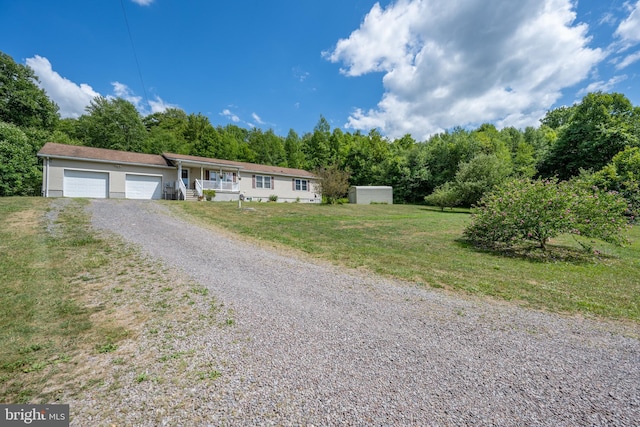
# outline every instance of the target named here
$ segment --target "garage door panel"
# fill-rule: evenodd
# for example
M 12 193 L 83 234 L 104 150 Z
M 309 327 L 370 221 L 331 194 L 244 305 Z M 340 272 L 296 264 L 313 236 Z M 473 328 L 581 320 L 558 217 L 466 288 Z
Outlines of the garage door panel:
M 100 172 L 73 170 L 64 170 L 63 187 L 63 197 L 108 198 L 108 189 L 109 173 Z
M 143 175 L 138 175 L 126 174 L 125 197 L 129 199 L 161 199 L 162 193 L 162 188 L 161 184 L 162 180 L 161 176 Z

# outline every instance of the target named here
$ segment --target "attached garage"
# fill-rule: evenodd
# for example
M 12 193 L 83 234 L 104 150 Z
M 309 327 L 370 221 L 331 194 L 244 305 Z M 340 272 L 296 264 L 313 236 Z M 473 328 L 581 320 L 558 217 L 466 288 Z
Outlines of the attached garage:
M 103 198 L 108 198 L 109 173 L 88 171 L 65 169 L 63 181 L 63 197 L 70 197 Z
M 125 197 L 128 199 L 162 199 L 162 176 L 146 175 L 126 174 L 125 191 Z

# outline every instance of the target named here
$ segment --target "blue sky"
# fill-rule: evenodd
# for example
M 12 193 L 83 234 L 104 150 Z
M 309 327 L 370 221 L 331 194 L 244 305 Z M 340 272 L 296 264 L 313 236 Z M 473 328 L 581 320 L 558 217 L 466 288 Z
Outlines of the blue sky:
M 521 128 L 536 124 L 547 110 L 579 101 L 590 90 L 623 92 L 635 105 L 640 105 L 640 0 L 462 0 L 405 0 L 376 2 L 371 0 L 238 0 L 234 1 L 118 0 L 82 1 L 0 0 L 0 50 L 34 69 L 49 96 L 59 104 L 62 117 L 78 117 L 93 96 L 119 96 L 132 101 L 143 115 L 172 106 L 207 116 L 214 125 L 234 124 L 244 127 L 270 128 L 284 137 L 291 127 L 300 134 L 311 131 L 322 114 L 332 125 L 348 131 L 378 129 L 392 139 L 410 133 L 418 140 L 455 126 L 473 127 L 485 122 Z

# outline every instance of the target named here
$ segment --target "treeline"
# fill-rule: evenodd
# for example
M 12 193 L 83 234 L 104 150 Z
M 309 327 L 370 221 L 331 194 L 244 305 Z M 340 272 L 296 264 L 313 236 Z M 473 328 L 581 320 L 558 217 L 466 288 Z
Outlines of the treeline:
M 313 170 L 332 166 L 349 172 L 351 185 L 391 185 L 397 203 L 422 203 L 429 194 L 434 204 L 468 206 L 477 202 L 486 191 L 513 177 L 557 177 L 564 179 L 589 172 L 598 173 L 599 185 L 612 185 L 613 180 L 628 191 L 640 177 L 633 176 L 637 151 L 627 152 L 616 164 L 625 163 L 624 177 L 617 176 L 620 166 L 613 166 L 614 157 L 624 150 L 640 146 L 640 108 L 635 106 L 622 94 L 590 93 L 578 104 L 549 111 L 538 126 L 522 130 L 510 127 L 498 130 L 492 124 L 484 124 L 475 129 L 458 128 L 432 136 L 427 141 L 416 141 L 409 135 L 393 140 L 386 139 L 376 129 L 366 133 L 348 132 L 332 127 L 322 115 L 312 131 L 300 135 L 292 128 L 286 136 L 276 135 L 273 130 L 247 129 L 233 125 L 213 126 L 206 116 L 172 109 L 142 117 L 131 102 L 118 98 L 96 97 L 79 119 L 60 119 L 55 105 L 35 83 L 38 79 L 28 67 L 15 63 L 9 56 L 0 53 L 0 164 L 1 171 L 0 195 L 39 194 L 40 184 L 35 154 L 46 141 L 148 153 L 168 152 Z

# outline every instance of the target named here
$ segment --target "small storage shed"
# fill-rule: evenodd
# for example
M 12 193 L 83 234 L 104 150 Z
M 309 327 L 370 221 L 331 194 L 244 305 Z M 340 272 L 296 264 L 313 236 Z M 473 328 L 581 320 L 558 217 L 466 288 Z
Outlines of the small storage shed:
M 391 186 L 351 186 L 348 195 L 349 203 L 356 204 L 363 204 L 380 203 L 393 204 L 393 190 Z

